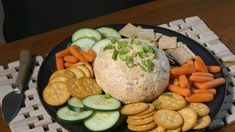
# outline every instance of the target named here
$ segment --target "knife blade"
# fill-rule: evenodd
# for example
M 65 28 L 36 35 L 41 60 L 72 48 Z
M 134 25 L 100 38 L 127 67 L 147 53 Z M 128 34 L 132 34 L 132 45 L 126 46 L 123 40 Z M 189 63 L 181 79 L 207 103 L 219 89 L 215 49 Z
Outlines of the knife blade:
M 28 81 L 30 77 L 30 73 L 31 67 L 33 63 L 33 59 L 29 51 L 27 50 L 22 50 L 19 55 L 20 64 L 19 69 L 19 71 L 17 76 L 14 90 L 6 95 L 3 99 L 2 102 L 2 112 L 3 116 L 2 116 L 5 123 L 9 124 L 14 118 L 18 113 L 20 109 L 20 107 L 24 101 L 25 98 L 23 93 L 25 89 L 26 86 L 27 88 Z

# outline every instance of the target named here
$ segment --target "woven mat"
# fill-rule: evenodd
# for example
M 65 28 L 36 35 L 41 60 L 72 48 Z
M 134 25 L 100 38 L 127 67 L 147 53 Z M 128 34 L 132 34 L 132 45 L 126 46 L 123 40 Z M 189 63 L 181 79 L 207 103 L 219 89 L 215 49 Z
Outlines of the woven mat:
M 228 89 L 225 101 L 219 113 L 215 117 L 211 123 L 208 129 L 214 129 L 220 127 L 222 127 L 226 124 L 230 124 L 235 123 L 235 105 L 233 104 L 235 101 L 235 87 L 232 85 L 235 84 L 235 55 L 220 41 L 218 36 L 212 31 L 208 27 L 203 20 L 202 20 L 197 16 L 195 16 L 184 19 L 186 20 L 181 19 L 172 21 L 167 24 L 163 24 L 158 26 L 173 30 L 185 35 L 193 39 L 201 44 L 214 54 L 217 58 L 223 62 L 227 68 L 228 72 L 231 76 L 231 85 Z M 33 73 L 30 81 L 28 85 L 29 89 L 24 92 L 26 97 L 25 102 L 25 106 L 21 108 L 20 112 L 18 114 L 15 119 L 11 122 L 9 126 L 12 132 L 43 132 L 47 131 L 54 132 L 64 132 L 68 131 L 64 129 L 58 124 L 52 120 L 43 107 L 39 99 L 36 89 L 36 79 L 39 68 L 43 60 L 42 56 L 36 56 L 36 66 Z M 19 65 L 19 61 L 15 61 L 8 64 L 7 69 L 0 65 L 0 102 L 5 95 L 13 90 L 12 84 L 15 82 Z

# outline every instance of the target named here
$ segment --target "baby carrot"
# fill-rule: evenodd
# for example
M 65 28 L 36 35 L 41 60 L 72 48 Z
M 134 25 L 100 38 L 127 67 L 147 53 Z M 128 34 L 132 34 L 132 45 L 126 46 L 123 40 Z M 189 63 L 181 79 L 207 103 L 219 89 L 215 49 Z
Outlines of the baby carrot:
M 192 88 L 192 93 L 197 94 L 206 93 L 210 93 L 214 95 L 216 94 L 216 89 L 196 89 Z
M 200 56 L 196 56 L 195 59 L 194 64 L 196 64 L 195 68 L 197 72 L 198 71 L 203 72 L 208 72 L 206 65 L 203 60 L 202 60 Z
M 64 60 L 65 62 L 74 63 L 78 62 L 78 59 L 75 57 L 71 55 L 66 55 L 64 58 Z
M 201 93 L 199 94 L 192 94 L 189 96 L 185 97 L 186 101 L 192 103 L 208 102 L 212 101 L 214 98 L 213 94 L 209 93 Z
M 88 54 L 92 55 L 95 59 L 96 55 L 94 51 L 95 50 L 90 49 L 88 52 Z
M 67 68 L 73 65 L 73 63 L 67 62 L 66 63 L 65 61 L 64 66 Z
M 192 81 L 195 82 L 205 82 L 210 81 L 214 79 L 213 77 L 204 76 L 200 76 L 192 75 L 188 78 Z
M 221 67 L 217 66 L 207 66 L 208 71 L 212 73 L 217 73 L 221 71 Z
M 216 79 L 206 82 L 203 83 L 199 86 L 201 89 L 205 89 L 214 88 L 225 83 L 225 79 L 223 78 L 216 78 Z
M 198 82 L 194 82 L 193 81 L 192 86 L 196 88 L 200 88 L 200 85 L 203 84 Z
M 171 76 L 176 77 L 174 76 L 184 75 L 188 75 L 193 73 L 194 71 L 195 73 L 195 69 L 192 67 L 175 67 L 177 68 L 172 68 L 170 71 Z
M 55 55 L 58 59 L 59 56 L 61 58 L 69 54 L 70 52 L 68 48 L 66 49 L 65 49 L 56 53 Z
M 187 77 L 184 75 L 180 75 L 179 78 L 179 83 L 180 87 L 184 88 L 188 88 L 187 87 L 189 84 Z
M 187 88 L 191 88 L 191 86 L 193 82 L 188 79 L 188 83 Z
M 76 45 L 73 45 L 69 47 L 69 49 L 72 55 L 79 59 L 81 62 L 87 62 L 87 61 L 81 54 L 79 50 L 78 50 Z
M 196 72 L 192 73 L 192 75 L 196 75 L 197 77 L 197 75 L 200 76 L 205 76 L 214 77 L 214 75 L 210 73 L 200 72 Z
M 64 63 L 62 58 L 60 58 L 56 57 L 56 64 L 57 70 L 65 69 L 64 68 Z
M 190 89 L 184 88 L 179 87 L 174 85 L 169 85 L 168 88 L 170 91 L 184 96 L 189 96 L 191 93 Z
M 89 50 L 87 53 L 81 50 L 80 51 L 80 52 L 85 59 L 89 62 L 93 62 L 95 58 L 94 54 L 93 53 L 94 51 L 93 50 Z
M 186 61 L 186 63 L 185 63 L 180 67 L 193 67 L 193 60 L 189 59 L 191 60 Z

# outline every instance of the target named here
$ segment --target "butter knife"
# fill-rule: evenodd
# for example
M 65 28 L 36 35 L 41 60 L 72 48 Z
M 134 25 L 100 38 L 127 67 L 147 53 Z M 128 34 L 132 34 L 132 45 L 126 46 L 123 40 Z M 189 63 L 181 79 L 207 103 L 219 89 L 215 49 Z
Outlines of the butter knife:
M 24 95 L 25 87 L 27 87 L 28 81 L 31 75 L 30 72 L 31 69 L 33 64 L 33 59 L 29 51 L 27 50 L 22 50 L 19 55 L 20 64 L 19 69 L 19 71 L 17 76 L 14 90 L 6 95 L 5 96 L 2 101 L 2 112 L 3 116 L 2 116 L 5 123 L 9 124 L 14 118 L 18 113 L 22 104 L 23 103 L 25 98 Z

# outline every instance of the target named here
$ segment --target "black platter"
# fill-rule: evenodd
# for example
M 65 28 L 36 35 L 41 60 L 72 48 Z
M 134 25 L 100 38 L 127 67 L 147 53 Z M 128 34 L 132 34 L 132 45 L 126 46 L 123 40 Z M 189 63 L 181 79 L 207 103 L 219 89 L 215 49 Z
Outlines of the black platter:
M 62 123 L 57 120 L 56 119 L 56 111 L 63 106 L 58 107 L 54 107 L 47 105 L 43 99 L 42 92 L 43 94 L 43 90 L 47 84 L 50 76 L 55 70 L 55 53 L 66 48 L 67 44 L 71 42 L 71 41 L 70 37 L 56 46 L 47 56 L 44 60 L 40 68 L 38 75 L 37 88 L 40 99 L 45 109 L 53 119 L 66 129 L 70 131 L 77 132 L 85 132 L 90 131 L 82 124 L 84 123 L 76 124 L 66 124 Z M 187 45 L 195 54 L 200 56 L 205 62 L 208 65 L 218 65 L 222 67 L 222 69 L 224 69 L 222 64 L 206 49 L 201 45 L 195 41 L 179 33 L 163 28 L 154 26 L 146 25 L 140 25 L 136 24 L 136 26 L 140 26 L 144 28 L 154 29 L 155 32 L 161 33 L 168 36 L 175 36 L 177 37 L 177 41 L 180 41 Z M 226 93 L 226 86 L 229 84 L 227 83 L 217 88 L 217 93 L 215 96 L 215 100 L 209 103 L 205 103 L 210 107 L 211 112 L 210 113 L 211 118 L 213 118 L 217 113 L 220 109 L 225 97 Z M 116 127 L 111 131 L 127 132 L 129 131 L 126 126 L 125 120 L 123 123 Z M 118 24 L 116 25 L 107 25 L 107 27 L 110 27 L 119 30 L 125 26 L 124 24 Z M 224 77 L 223 71 L 219 73 L 215 74 L 215 77 Z

